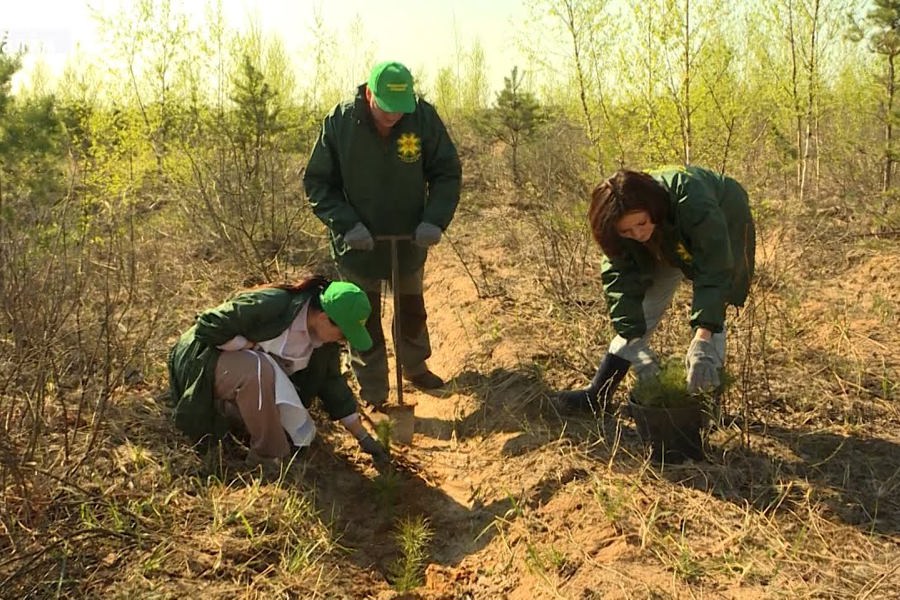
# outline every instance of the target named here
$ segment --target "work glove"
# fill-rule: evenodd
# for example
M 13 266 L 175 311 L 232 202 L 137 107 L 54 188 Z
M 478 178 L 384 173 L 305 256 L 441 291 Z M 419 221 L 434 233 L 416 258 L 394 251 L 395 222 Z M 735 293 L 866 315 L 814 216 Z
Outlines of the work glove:
M 421 222 L 416 228 L 414 236 L 414 243 L 419 246 L 425 248 L 435 245 L 441 240 L 442 232 L 438 226 L 425 222 Z
M 374 240 L 371 234 L 364 224 L 360 222 L 355 225 L 343 235 L 344 241 L 351 249 L 369 251 L 374 249 Z
M 693 339 L 690 345 L 685 358 L 685 365 L 688 393 L 711 392 L 719 387 L 720 381 L 718 369 L 720 362 L 716 357 L 716 351 L 712 342 L 698 339 Z
M 390 462 L 390 456 L 388 452 L 380 442 L 367 433 L 366 435 L 358 440 L 361 451 L 362 450 L 371 456 L 376 464 L 385 464 Z

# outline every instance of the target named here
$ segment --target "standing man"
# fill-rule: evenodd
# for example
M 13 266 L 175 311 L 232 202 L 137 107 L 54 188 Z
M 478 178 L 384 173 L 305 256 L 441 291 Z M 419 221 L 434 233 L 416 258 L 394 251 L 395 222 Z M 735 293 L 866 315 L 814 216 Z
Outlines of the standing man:
M 390 281 L 391 269 L 390 243 L 374 240 L 381 235 L 412 235 L 412 242 L 398 242 L 400 307 L 395 318 L 399 318 L 403 339 L 395 340 L 405 378 L 420 389 L 439 389 L 445 382 L 425 364 L 431 354 L 423 292 L 424 267 L 429 247 L 438 243 L 453 217 L 460 196 L 461 168 L 455 147 L 433 105 L 415 96 L 412 74 L 402 63 L 382 62 L 372 69 L 368 82 L 359 86 L 355 99 L 339 104 L 326 117 L 305 171 L 304 187 L 314 212 L 330 230 L 332 252 L 343 277 L 366 291 L 373 308 L 381 306 L 382 280 Z M 373 310 L 366 324 L 374 345 L 366 352 L 354 352 L 353 369 L 359 383 L 361 399 L 378 408 L 384 404 L 389 394 L 387 354 L 380 310 Z

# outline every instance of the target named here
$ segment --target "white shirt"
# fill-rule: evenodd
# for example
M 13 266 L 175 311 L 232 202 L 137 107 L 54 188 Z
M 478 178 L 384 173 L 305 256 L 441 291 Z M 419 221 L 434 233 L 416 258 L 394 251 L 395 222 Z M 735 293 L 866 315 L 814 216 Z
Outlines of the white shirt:
M 288 375 L 305 368 L 308 364 L 313 351 L 324 344 L 307 328 L 307 318 L 309 306 L 309 302 L 307 301 L 290 325 L 277 337 L 256 343 L 256 348 L 278 358 L 278 362 Z M 245 348 L 248 344 L 248 339 L 240 335 L 217 347 L 225 351 L 232 351 Z

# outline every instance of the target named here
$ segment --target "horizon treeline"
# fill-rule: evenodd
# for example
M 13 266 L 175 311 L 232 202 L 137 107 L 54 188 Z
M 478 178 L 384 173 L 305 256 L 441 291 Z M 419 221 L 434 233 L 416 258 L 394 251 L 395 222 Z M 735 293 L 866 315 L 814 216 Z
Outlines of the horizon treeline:
M 846 0 L 764 0 L 739 4 L 716 0 L 663 0 L 616 2 L 605 0 L 529 0 L 530 18 L 518 32 L 528 64 L 510 66 L 518 72 L 516 94 L 535 99 L 545 127 L 565 121 L 569 139 L 555 139 L 558 144 L 586 145 L 583 168 L 588 181 L 620 167 L 642 168 L 665 163 L 699 163 L 750 181 L 748 185 L 803 202 L 830 194 L 838 178 L 843 192 L 882 193 L 892 188 L 895 168 L 896 75 L 893 63 L 900 50 L 900 2 L 853 3 Z M 116 143 L 119 153 L 127 149 L 132 174 L 185 170 L 177 146 L 199 151 L 208 146 L 212 124 L 234 117 L 243 137 L 275 134 L 269 141 L 303 159 L 317 133 L 318 121 L 335 103 L 350 96 L 371 65 L 372 53 L 359 20 L 334 30 L 316 13 L 308 29 L 313 39 L 307 57 L 288 57 L 283 41 L 252 26 L 245 32 L 228 30 L 220 6 L 210 2 L 202 25 L 192 26 L 183 4 L 171 0 L 144 0 L 110 15 L 96 15 L 107 51 L 99 60 L 73 59 L 54 83 L 39 66 L 15 99 L 6 91 L 4 101 L 28 114 L 42 104 L 72 151 Z M 483 121 L 505 90 L 490 91 L 487 76 L 490 58 L 477 40 L 428 72 L 416 72 L 418 92 L 436 105 L 454 134 Z M 17 65 L 22 56 L 4 47 L 4 62 Z M 495 127 L 474 128 L 482 133 L 499 131 Z

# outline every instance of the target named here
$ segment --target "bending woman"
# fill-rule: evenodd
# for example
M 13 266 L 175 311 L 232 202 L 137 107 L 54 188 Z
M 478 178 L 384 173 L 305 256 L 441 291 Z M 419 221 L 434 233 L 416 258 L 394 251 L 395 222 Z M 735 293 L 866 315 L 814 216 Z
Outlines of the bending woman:
M 690 320 L 693 336 L 684 359 L 689 392 L 714 390 L 719 384 L 719 372 L 725 360 L 725 305 L 743 306 L 754 270 L 755 230 L 746 192 L 737 181 L 700 167 L 682 167 L 649 172 L 621 170 L 594 189 L 588 216 L 593 236 L 603 252 L 602 279 L 610 317 L 616 333 L 589 387 L 559 393 L 560 409 L 571 412 L 607 410 L 614 391 L 632 366 L 639 378 L 658 374 L 658 361 L 648 342 L 667 309 L 682 278 L 692 281 L 693 293 Z
M 387 452 L 363 427 L 352 392 L 340 371 L 340 342 L 347 341 L 354 349 L 364 351 L 373 345 L 364 325 L 372 310 L 365 292 L 350 282 L 331 282 L 318 276 L 292 285 L 263 286 L 238 293 L 224 303 L 203 312 L 171 349 L 168 361 L 175 425 L 196 441 L 206 438 L 220 439 L 230 430 L 245 430 L 250 439 L 249 464 L 272 464 L 290 456 L 295 449 L 310 445 L 316 430 L 306 408 L 318 396 L 326 412 L 355 436 L 363 450 L 379 460 L 387 459 Z

